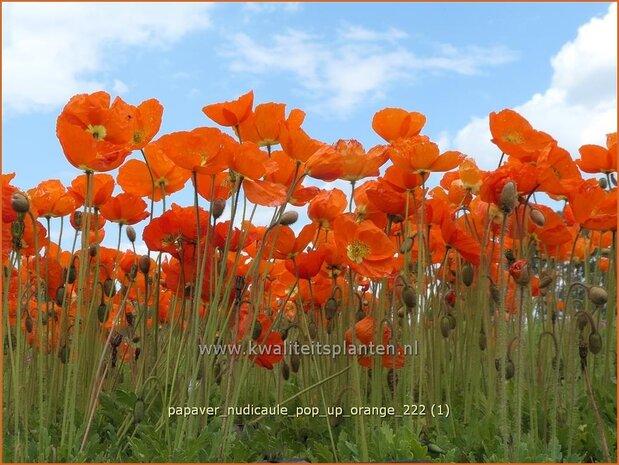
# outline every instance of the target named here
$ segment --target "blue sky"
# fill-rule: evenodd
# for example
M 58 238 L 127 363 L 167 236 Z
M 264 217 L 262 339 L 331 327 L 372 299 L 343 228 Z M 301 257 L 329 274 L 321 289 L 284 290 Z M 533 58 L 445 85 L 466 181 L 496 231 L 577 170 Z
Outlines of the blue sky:
M 370 129 L 374 112 L 389 105 L 422 112 L 429 118 L 424 131 L 444 149 L 458 149 L 475 158 L 484 168 L 494 166 L 499 156 L 488 140 L 487 114 L 508 107 L 521 111 L 537 127 L 548 132 L 575 155 L 578 147 L 585 143 L 604 143 L 606 133 L 616 130 L 616 64 L 617 48 L 616 6 L 605 3 L 370 3 L 82 4 L 3 4 L 3 105 L 2 172 L 18 172 L 14 184 L 28 189 L 44 179 L 57 178 L 67 183 L 78 174 L 65 159 L 55 136 L 55 119 L 68 99 L 75 94 L 104 89 L 136 105 L 146 98 L 157 97 L 165 107 L 161 134 L 212 124 L 201 112 L 203 105 L 235 98 L 253 88 L 257 103 L 276 101 L 307 111 L 304 127 L 311 136 L 329 143 L 341 138 L 356 138 L 368 148 L 382 141 Z

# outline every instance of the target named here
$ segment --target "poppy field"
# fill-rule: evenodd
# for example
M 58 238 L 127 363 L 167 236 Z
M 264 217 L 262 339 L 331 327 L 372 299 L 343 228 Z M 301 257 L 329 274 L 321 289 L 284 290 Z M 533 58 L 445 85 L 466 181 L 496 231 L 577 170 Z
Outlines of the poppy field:
M 617 133 L 607 134 L 606 145 L 584 145 L 574 154 L 512 109 L 498 109 L 487 117 L 497 157 L 494 170 L 480 170 L 473 154 L 441 150 L 423 131 L 427 116 L 409 109 L 383 108 L 368 123 L 383 143 L 367 149 L 354 139 L 329 143 L 314 139 L 303 128 L 305 113 L 281 103 L 256 103 L 251 91 L 232 101 L 204 105 L 204 127 L 161 134 L 163 107 L 155 98 L 134 106 L 103 91 L 73 96 L 56 119 L 57 139 L 76 176 L 68 186 L 53 178 L 34 186 L 17 186 L 14 173 L 2 174 L 2 426 L 2 460 L 10 462 L 242 462 L 302 460 L 312 462 L 404 461 L 471 462 L 617 462 L 616 336 L 617 332 Z M 193 201 L 177 203 L 183 191 Z M 265 226 L 254 219 L 269 216 Z

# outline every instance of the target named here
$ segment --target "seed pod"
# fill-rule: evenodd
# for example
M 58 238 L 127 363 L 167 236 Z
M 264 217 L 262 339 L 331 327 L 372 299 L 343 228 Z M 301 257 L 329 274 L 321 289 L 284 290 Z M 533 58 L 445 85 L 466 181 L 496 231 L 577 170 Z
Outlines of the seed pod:
M 336 299 L 332 297 L 331 297 L 326 301 L 325 306 L 325 316 L 327 320 L 331 320 L 334 317 L 338 307 Z
M 484 351 L 487 347 L 487 340 L 486 335 L 484 331 L 480 331 L 478 340 L 478 344 L 481 351 Z
M 514 377 L 515 371 L 515 366 L 512 360 L 508 358 L 506 362 L 505 373 L 505 379 L 508 380 Z
M 252 334 L 251 336 L 254 341 L 257 341 L 262 333 L 262 327 L 261 323 L 257 320 L 256 320 L 252 329 Z
M 507 214 L 511 213 L 514 209 L 516 204 L 517 199 L 517 195 L 516 184 L 512 181 L 508 181 L 504 186 L 501 192 L 499 200 L 499 207 L 503 212 Z
M 147 275 L 149 272 L 151 264 L 149 255 L 144 255 L 142 256 L 141 256 L 138 263 L 139 269 L 143 274 Z
M 461 278 L 463 283 L 466 287 L 470 287 L 472 285 L 474 277 L 474 272 L 473 268 L 469 263 L 465 263 L 462 268 L 461 273 Z
M 548 287 L 553 282 L 554 278 L 552 275 L 544 271 L 540 274 L 539 289 L 544 289 Z
M 138 265 L 134 263 L 131 267 L 129 272 L 128 274 L 128 278 L 132 281 L 136 278 L 138 270 Z
M 107 319 L 108 315 L 107 308 L 106 304 L 103 303 L 98 306 L 97 312 L 98 320 L 100 323 L 104 323 Z
M 588 324 L 588 320 L 587 316 L 584 313 L 580 312 L 577 315 L 577 325 L 578 329 L 582 331 L 586 326 Z
M 106 278 L 103 283 L 103 289 L 104 295 L 108 296 L 109 297 L 113 297 L 115 294 L 116 289 L 115 288 L 113 280 L 110 278 Z
M 145 406 L 143 399 L 139 398 L 135 402 L 133 411 L 134 423 L 140 423 L 143 419 L 144 418 Z
M 73 214 L 73 221 L 72 223 L 74 227 L 77 231 L 81 231 L 81 227 L 82 219 L 83 215 L 81 211 L 75 211 Z
M 450 314 L 448 314 L 447 317 L 449 319 L 450 327 L 451 330 L 455 330 L 456 326 L 456 319 L 454 315 Z
M 137 336 L 137 335 L 133 337 L 132 342 L 135 344 L 139 343 L 140 339 L 140 336 Z
M 215 199 L 211 204 L 211 212 L 212 216 L 216 219 L 220 218 L 224 211 L 225 210 L 226 202 L 224 199 Z
M 76 278 L 76 270 L 75 265 L 71 264 L 68 269 L 63 269 L 63 282 L 66 282 L 65 281 L 69 284 L 73 284 Z
M 288 365 L 285 360 L 282 360 L 281 370 L 282 376 L 284 380 L 288 380 L 290 375 L 290 369 Z
M 29 313 L 26 314 L 25 323 L 25 328 L 28 333 L 31 333 L 33 329 L 33 322 L 31 317 Z
M 316 340 L 316 339 L 318 336 L 318 332 L 316 324 L 313 321 L 309 323 L 308 328 L 308 335 L 311 340 Z
M 110 340 L 110 344 L 113 348 L 117 348 L 121 343 L 123 338 L 121 334 L 115 331 L 114 331 L 111 336 Z
M 413 243 L 413 238 L 411 237 L 407 237 L 401 244 L 399 248 L 399 253 L 404 254 L 408 252 L 412 249 Z
M 60 349 L 58 353 L 58 356 L 62 364 L 67 364 L 69 357 L 69 350 L 65 343 Z
M 290 364 L 291 370 L 293 373 L 297 373 L 299 371 L 301 360 L 299 355 L 295 353 L 293 353 L 290 358 Z
M 606 304 L 608 297 L 608 293 L 603 287 L 599 286 L 592 286 L 588 288 L 588 296 L 591 302 L 599 306 Z
M 449 336 L 449 333 L 451 325 L 450 320 L 447 316 L 443 316 L 441 319 L 440 326 L 440 330 L 443 337 L 446 338 Z
M 536 208 L 532 208 L 529 212 L 529 217 L 532 222 L 536 225 L 540 227 L 544 227 L 546 219 L 544 215 L 540 210 Z
M 405 289 L 402 292 L 402 300 L 404 303 L 408 308 L 413 308 L 415 307 L 417 298 L 415 289 L 413 287 L 406 285 Z
M 589 338 L 589 349 L 593 354 L 597 354 L 601 351 L 602 347 L 602 339 L 600 334 L 596 331 L 590 333 Z
M 65 288 L 64 286 L 60 286 L 57 290 L 56 294 L 56 298 L 55 301 L 58 306 L 62 306 L 63 304 L 64 299 L 65 295 Z
M 279 223 L 281 225 L 291 225 L 295 223 L 298 219 L 298 213 L 295 211 L 287 211 L 282 214 L 280 218 Z
M 131 243 L 134 243 L 136 239 L 136 232 L 132 225 L 130 225 L 126 227 L 126 235 L 128 239 Z
M 498 286 L 495 284 L 493 282 L 490 286 L 490 291 L 491 297 L 495 304 L 499 304 L 500 300 L 500 292 Z
M 11 198 L 11 205 L 13 209 L 16 213 L 20 213 L 23 214 L 29 212 L 29 201 L 28 197 L 24 194 L 20 192 L 14 192 Z
M 608 183 L 606 179 L 607 178 L 599 178 L 598 181 L 599 187 L 603 189 L 605 189 L 608 187 Z

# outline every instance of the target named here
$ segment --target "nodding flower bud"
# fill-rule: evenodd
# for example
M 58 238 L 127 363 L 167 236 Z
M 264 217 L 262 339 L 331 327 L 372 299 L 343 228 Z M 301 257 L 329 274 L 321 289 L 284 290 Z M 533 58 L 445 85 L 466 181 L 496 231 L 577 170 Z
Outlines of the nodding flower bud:
M 608 187 L 608 183 L 606 179 L 607 178 L 602 178 L 598 179 L 599 188 L 605 189 Z
M 150 258 L 148 255 L 145 255 L 141 256 L 138 263 L 139 267 L 139 269 L 144 275 L 148 274 L 151 265 Z
M 474 272 L 473 268 L 469 263 L 465 263 L 462 268 L 461 271 L 461 275 L 462 281 L 465 285 L 465 286 L 469 287 L 472 285 L 474 278 Z
M 78 211 L 75 211 L 72 216 L 73 222 L 72 220 L 72 224 L 78 232 L 81 228 L 82 216 L 83 216 L 82 212 Z
M 28 197 L 24 194 L 20 192 L 14 192 L 11 199 L 11 205 L 14 211 L 18 213 L 27 213 L 29 209 L 29 201 Z
M 511 213 L 514 209 L 516 205 L 517 197 L 516 184 L 512 181 L 508 181 L 504 186 L 501 192 L 499 200 L 499 207 L 503 212 L 507 214 Z
M 540 275 L 539 286 L 537 286 L 541 289 L 544 289 L 550 285 L 551 285 L 554 280 L 554 275 L 545 271 L 542 271 Z
M 279 223 L 281 225 L 290 225 L 295 223 L 298 219 L 298 213 L 295 211 L 287 211 L 282 214 L 280 218 Z
M 399 248 L 399 253 L 404 254 L 408 252 L 412 249 L 413 245 L 413 237 L 407 237 L 401 244 Z
M 545 224 L 545 218 L 544 214 L 538 209 L 534 208 L 529 211 L 529 216 L 532 222 L 536 225 L 542 228 Z
M 132 243 L 134 243 L 136 239 L 136 233 L 135 229 L 131 226 L 129 224 L 126 229 L 126 233 L 128 240 Z
M 96 257 L 98 250 L 97 244 L 94 244 L 89 247 L 89 256 L 93 258 Z
M 211 204 L 211 212 L 212 216 L 216 219 L 220 218 L 224 211 L 225 210 L 226 202 L 224 199 L 215 199 Z
M 526 286 L 530 281 L 531 278 L 530 269 L 527 259 L 520 259 L 513 263 L 510 267 L 509 272 L 516 282 L 518 284 L 522 286 Z
M 599 306 L 606 304 L 608 297 L 608 293 L 603 287 L 599 286 L 592 286 L 588 288 L 588 296 L 591 302 Z

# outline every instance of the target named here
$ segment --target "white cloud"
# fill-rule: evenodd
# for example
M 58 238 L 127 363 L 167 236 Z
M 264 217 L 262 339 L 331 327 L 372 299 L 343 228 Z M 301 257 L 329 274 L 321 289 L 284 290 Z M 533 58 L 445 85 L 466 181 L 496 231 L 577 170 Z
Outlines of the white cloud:
M 129 90 L 127 84 L 122 81 L 118 79 L 115 79 L 112 88 L 113 92 L 119 95 L 124 94 Z
M 607 14 L 600 18 L 594 18 L 579 28 L 575 39 L 565 44 L 551 60 L 553 75 L 550 87 L 543 92 L 535 94 L 526 102 L 514 109 L 528 119 L 535 128 L 549 133 L 574 156 L 578 157 L 578 149 L 582 144 L 595 143 L 605 146 L 605 134 L 617 131 L 617 5 L 612 3 Z M 470 123 L 459 131 L 451 143 L 453 147 L 474 157 L 485 168 L 496 168 L 500 154 L 498 150 L 490 141 L 491 137 L 487 117 L 473 118 Z
M 250 13 L 272 13 L 281 10 L 287 12 L 296 12 L 300 10 L 302 6 L 301 2 L 247 2 L 243 4 L 243 10 Z
M 12 3 L 3 5 L 3 38 L 2 61 L 3 106 L 19 112 L 25 112 L 50 109 L 63 104 L 75 93 L 90 92 L 97 89 L 115 84 L 101 81 L 97 74 L 110 68 L 110 60 L 114 58 L 114 49 L 136 46 L 164 47 L 189 33 L 209 26 L 209 4 L 183 3 Z
M 365 100 L 379 98 L 394 83 L 413 78 L 420 72 L 426 71 L 452 72 L 460 74 L 472 74 L 480 72 L 486 67 L 498 65 L 514 60 L 517 56 L 509 50 L 499 47 L 484 48 L 471 46 L 459 47 L 443 45 L 434 56 L 419 56 L 400 42 L 409 36 L 398 30 L 374 31 L 358 26 L 346 24 L 327 38 L 292 29 L 272 36 L 271 43 L 261 43 L 245 33 L 239 33 L 232 36 L 230 46 L 221 54 L 229 59 L 231 70 L 259 74 L 287 73 L 293 77 L 300 88 L 321 104 L 313 108 L 343 117 Z

